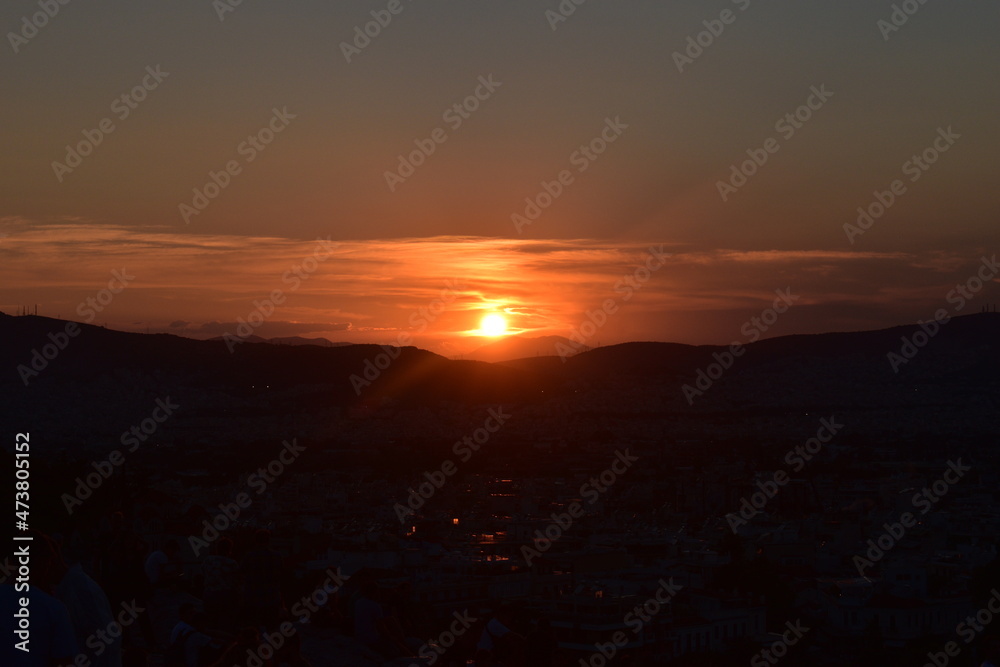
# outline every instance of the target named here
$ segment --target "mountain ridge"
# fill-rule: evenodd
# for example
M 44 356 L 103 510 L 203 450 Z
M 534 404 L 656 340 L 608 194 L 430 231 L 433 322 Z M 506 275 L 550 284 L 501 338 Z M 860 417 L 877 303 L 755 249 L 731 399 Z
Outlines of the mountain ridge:
M 521 335 L 510 335 L 484 345 L 460 357 L 461 358 L 488 362 L 493 363 L 543 356 L 570 357 L 593 348 L 576 342 L 566 337 L 553 335 L 533 337 Z
M 633 342 L 599 347 L 568 358 L 535 357 L 492 363 L 474 360 L 453 360 L 419 348 L 360 344 L 341 346 L 237 344 L 231 353 L 225 342 L 188 339 L 177 335 L 128 333 L 36 316 L 0 316 L 0 398 L 11 415 L 30 414 L 47 425 L 49 439 L 71 442 L 82 432 L 118 437 L 122 427 L 146 416 L 157 398 L 169 397 L 183 406 L 195 438 L 231 439 L 242 433 L 328 433 L 365 415 L 387 433 L 435 432 L 446 414 L 477 413 L 486 406 L 514 406 L 526 438 L 592 437 L 628 416 L 642 415 L 649 429 L 677 432 L 735 423 L 750 431 L 779 428 L 774 419 L 795 422 L 815 413 L 835 413 L 872 437 L 947 437 L 950 432 L 978 438 L 1000 438 L 995 419 L 1000 400 L 1000 313 L 983 313 L 953 318 L 924 342 L 919 325 L 902 325 L 874 331 L 788 335 L 748 343 L 734 356 L 729 346 L 650 342 Z M 910 359 L 895 369 L 888 358 L 916 336 L 923 344 Z M 399 414 L 422 415 L 419 427 L 394 427 L 383 419 Z M 75 326 L 75 337 L 63 332 Z M 52 337 L 66 345 L 59 350 Z

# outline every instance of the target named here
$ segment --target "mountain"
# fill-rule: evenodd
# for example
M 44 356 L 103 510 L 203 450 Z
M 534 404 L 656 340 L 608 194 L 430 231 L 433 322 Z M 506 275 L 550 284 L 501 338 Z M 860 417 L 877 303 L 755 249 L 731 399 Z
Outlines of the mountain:
M 334 342 L 322 337 L 318 338 L 306 338 L 299 336 L 290 336 L 286 337 L 278 337 L 267 339 L 264 342 L 281 345 L 314 345 L 322 347 L 333 347 L 353 345 L 353 343 L 347 342 Z
M 346 342 L 333 342 L 325 338 L 306 338 L 298 336 L 276 337 L 267 339 L 256 335 L 250 335 L 244 339 L 244 342 L 255 343 L 268 343 L 278 345 L 313 345 L 323 347 L 332 347 L 352 345 L 354 343 Z M 226 339 L 222 336 L 217 336 L 207 340 L 216 341 L 223 341 Z
M 242 339 L 246 343 L 265 343 L 269 342 L 269 340 L 255 334 L 252 334 Z M 206 340 L 215 341 L 224 341 L 226 337 L 222 336 L 215 336 Z
M 487 344 L 463 356 L 466 359 L 482 361 L 493 363 L 535 357 L 555 356 L 559 357 L 563 356 L 570 357 L 582 352 L 589 351 L 590 347 L 577 343 L 565 337 L 555 336 L 528 337 L 523 336 L 508 336 Z
M 869 443 L 918 440 L 951 443 L 959 439 L 992 442 L 1000 436 L 995 417 L 1000 409 L 1000 313 L 984 313 L 951 318 L 945 325 L 907 325 L 876 331 L 776 337 L 748 344 L 735 356 L 728 347 L 639 342 L 595 348 L 562 361 L 558 356 L 532 356 L 500 363 L 449 359 L 412 347 L 237 344 L 231 353 L 223 341 L 199 341 L 166 334 L 127 333 L 37 316 L 0 316 L 0 398 L 12 430 L 36 429 L 39 441 L 70 446 L 116 441 L 123 430 L 149 416 L 156 400 L 167 397 L 182 406 L 172 436 L 206 444 L 298 435 L 387 443 L 403 438 L 454 441 L 457 418 L 481 423 L 487 407 L 501 405 L 515 414 L 504 433 L 527 441 L 556 440 L 587 442 L 610 432 L 621 438 L 747 437 L 798 436 L 822 417 L 840 420 Z

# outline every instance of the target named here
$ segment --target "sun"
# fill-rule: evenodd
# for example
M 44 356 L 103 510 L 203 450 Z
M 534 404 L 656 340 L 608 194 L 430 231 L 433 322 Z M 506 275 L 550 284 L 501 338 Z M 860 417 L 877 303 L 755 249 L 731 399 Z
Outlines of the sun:
M 483 336 L 495 337 L 503 335 L 507 332 L 507 322 L 505 317 L 498 313 L 491 313 L 484 316 L 480 323 L 480 331 Z

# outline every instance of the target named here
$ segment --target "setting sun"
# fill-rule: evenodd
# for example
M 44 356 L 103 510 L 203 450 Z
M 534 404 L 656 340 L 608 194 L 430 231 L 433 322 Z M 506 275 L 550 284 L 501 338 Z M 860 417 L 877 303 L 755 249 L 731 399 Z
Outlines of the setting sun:
M 480 330 L 483 335 L 493 337 L 504 335 L 507 330 L 507 321 L 503 315 L 496 313 L 492 313 L 483 317 L 480 324 Z

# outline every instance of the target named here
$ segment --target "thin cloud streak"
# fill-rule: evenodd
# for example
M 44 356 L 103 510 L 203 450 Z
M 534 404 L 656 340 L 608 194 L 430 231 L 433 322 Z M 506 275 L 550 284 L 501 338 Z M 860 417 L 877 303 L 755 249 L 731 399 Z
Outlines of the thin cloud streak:
M 393 343 L 402 331 L 413 333 L 416 344 L 433 350 L 484 343 L 474 335 L 484 313 L 506 311 L 513 332 L 566 335 L 585 313 L 612 297 L 622 306 L 600 334 L 605 343 L 636 339 L 690 342 L 727 342 L 731 328 L 772 300 L 774 290 L 790 287 L 810 309 L 809 332 L 835 326 L 833 315 L 850 303 L 887 319 L 871 318 L 867 328 L 891 325 L 928 309 L 945 293 L 950 281 L 978 259 L 940 251 L 926 253 L 782 250 L 695 249 L 686 244 L 662 243 L 667 263 L 626 300 L 618 282 L 643 263 L 651 248 L 661 248 L 660 241 L 613 242 L 593 239 L 503 239 L 463 236 L 335 241 L 309 271 L 304 270 L 322 245 L 315 239 L 190 234 L 163 227 L 128 227 L 87 222 L 29 222 L 22 219 L 4 226 L 8 236 L 0 246 L 0 307 L 10 312 L 20 303 L 40 303 L 40 313 L 72 318 L 77 304 L 106 285 L 112 270 L 125 268 L 137 278 L 99 317 L 111 327 L 172 332 L 207 338 L 247 317 L 256 302 L 280 289 L 285 299 L 261 332 L 265 335 L 322 335 L 361 342 Z M 455 295 L 434 318 L 426 318 L 426 309 L 449 292 Z

